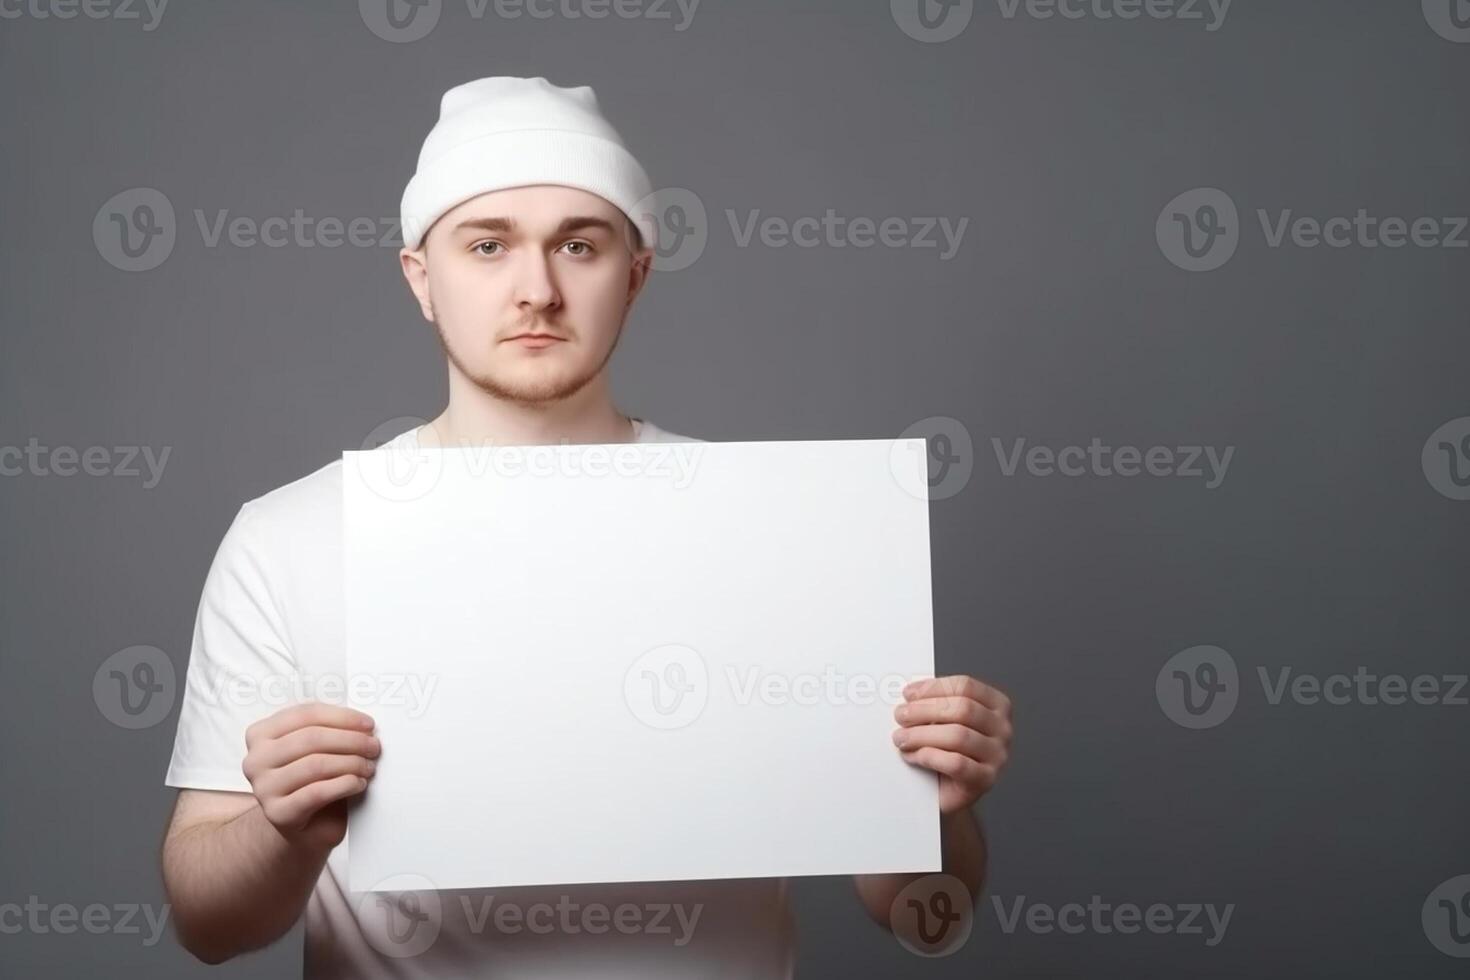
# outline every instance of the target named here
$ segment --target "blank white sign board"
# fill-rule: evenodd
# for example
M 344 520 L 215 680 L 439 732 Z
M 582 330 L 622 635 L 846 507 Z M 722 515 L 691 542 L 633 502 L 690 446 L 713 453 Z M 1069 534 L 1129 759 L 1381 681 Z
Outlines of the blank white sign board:
M 344 453 L 346 650 L 350 704 L 374 716 L 382 746 L 377 772 L 349 818 L 350 891 L 393 890 L 406 874 L 439 889 L 604 882 L 932 871 L 941 869 L 937 776 L 904 762 L 890 740 L 902 683 L 934 673 L 926 463 L 923 439 L 552 446 L 361 451 Z

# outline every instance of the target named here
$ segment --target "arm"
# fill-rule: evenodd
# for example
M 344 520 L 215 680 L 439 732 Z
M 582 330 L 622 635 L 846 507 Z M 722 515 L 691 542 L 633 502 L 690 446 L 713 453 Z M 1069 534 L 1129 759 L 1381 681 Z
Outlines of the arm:
M 971 811 L 966 810 L 941 817 L 942 872 L 962 880 L 972 896 L 978 895 L 984 884 L 987 860 L 987 845 L 982 823 Z M 862 904 L 873 921 L 885 928 L 891 928 L 890 911 L 899 893 L 909 884 L 932 873 L 927 872 L 852 876 Z
M 173 920 L 180 943 L 204 963 L 217 964 L 243 952 L 266 946 L 287 932 L 300 914 L 329 852 L 291 843 L 266 820 L 256 798 L 252 794 L 185 789 L 179 793 L 163 846 L 162 861 L 165 888 L 174 911 Z
M 988 855 L 987 840 L 972 805 L 992 788 L 1008 758 L 1012 736 L 1011 703 L 1007 695 L 969 676 L 952 676 L 915 682 L 904 689 L 905 702 L 894 710 L 899 726 L 892 739 L 906 762 L 939 773 L 942 872 L 961 880 L 974 897 L 984 885 Z M 933 872 L 854 876 L 854 884 L 867 913 L 878 925 L 892 929 L 890 917 L 893 903 L 905 886 Z
M 346 831 L 346 799 L 363 791 L 373 771 L 378 741 L 368 733 L 372 719 L 351 709 L 312 703 L 286 708 L 249 729 L 244 769 L 254 793 L 183 790 L 177 799 L 162 848 L 161 864 L 176 931 L 181 944 L 203 962 L 214 964 L 267 945 L 286 933 L 300 916 L 332 848 L 340 843 Z

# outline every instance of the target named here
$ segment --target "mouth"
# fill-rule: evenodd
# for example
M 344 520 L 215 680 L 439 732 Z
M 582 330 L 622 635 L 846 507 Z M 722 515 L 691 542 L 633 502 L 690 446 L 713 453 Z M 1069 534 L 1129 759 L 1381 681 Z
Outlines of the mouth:
M 558 343 L 565 342 L 565 338 L 547 333 L 524 333 L 508 338 L 505 342 L 514 343 L 526 348 L 539 349 L 551 346 Z

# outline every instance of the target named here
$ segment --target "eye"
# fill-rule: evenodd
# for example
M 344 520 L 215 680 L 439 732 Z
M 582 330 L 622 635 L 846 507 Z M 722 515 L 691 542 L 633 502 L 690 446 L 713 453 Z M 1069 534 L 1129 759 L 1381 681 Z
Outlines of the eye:
M 490 240 L 477 243 L 471 249 L 482 255 L 487 255 L 492 254 L 481 250 L 490 246 L 503 247 L 498 241 Z
M 594 250 L 591 243 L 581 240 L 574 240 L 565 243 L 564 248 L 578 247 L 581 251 L 569 252 L 575 257 L 585 257 L 591 255 Z

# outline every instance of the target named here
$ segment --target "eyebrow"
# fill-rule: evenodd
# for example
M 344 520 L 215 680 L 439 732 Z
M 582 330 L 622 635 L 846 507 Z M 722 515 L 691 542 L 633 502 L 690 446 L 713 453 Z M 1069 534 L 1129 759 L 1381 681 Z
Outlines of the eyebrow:
M 554 231 L 554 237 L 583 229 L 594 228 L 602 229 L 613 235 L 617 231 L 612 223 L 603 218 L 592 216 L 572 216 L 562 220 Z M 455 226 L 455 231 L 473 229 L 509 233 L 517 231 L 517 225 L 514 219 L 503 217 L 469 218 Z

